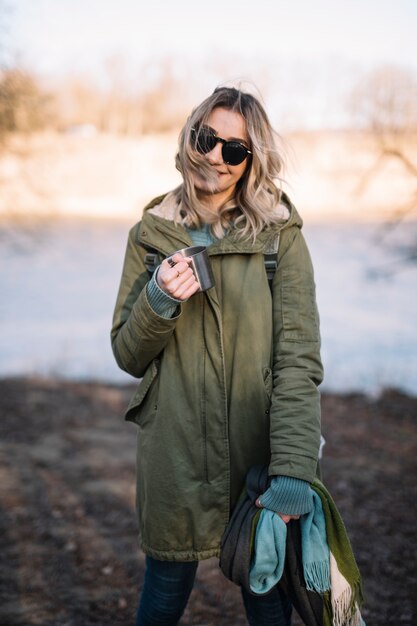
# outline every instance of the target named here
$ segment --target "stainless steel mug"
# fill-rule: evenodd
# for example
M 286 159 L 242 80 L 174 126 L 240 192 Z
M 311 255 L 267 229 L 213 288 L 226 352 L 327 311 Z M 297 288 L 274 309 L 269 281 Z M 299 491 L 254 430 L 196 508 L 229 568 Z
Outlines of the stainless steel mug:
M 213 287 L 215 283 L 210 261 L 207 251 L 207 248 L 203 246 L 192 246 L 174 252 L 167 260 L 172 267 L 175 266 L 175 262 L 171 259 L 174 254 L 181 254 L 184 258 L 187 257 L 191 259 L 190 265 L 200 286 L 199 291 L 205 291 Z

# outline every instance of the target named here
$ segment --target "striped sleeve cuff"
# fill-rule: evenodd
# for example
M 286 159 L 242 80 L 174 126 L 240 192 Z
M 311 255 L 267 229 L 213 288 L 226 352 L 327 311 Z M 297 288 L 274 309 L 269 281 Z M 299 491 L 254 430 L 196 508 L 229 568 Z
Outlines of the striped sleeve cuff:
M 307 481 L 287 476 L 275 476 L 272 480 L 270 486 L 267 490 L 259 499 L 262 506 L 275 512 L 287 515 L 302 515 L 311 511 L 313 507 L 313 500 L 310 485 Z
M 169 319 L 175 315 L 181 303 L 181 301 L 171 297 L 160 288 L 156 280 L 157 268 L 147 286 L 147 293 L 148 301 L 152 309 L 160 316 Z

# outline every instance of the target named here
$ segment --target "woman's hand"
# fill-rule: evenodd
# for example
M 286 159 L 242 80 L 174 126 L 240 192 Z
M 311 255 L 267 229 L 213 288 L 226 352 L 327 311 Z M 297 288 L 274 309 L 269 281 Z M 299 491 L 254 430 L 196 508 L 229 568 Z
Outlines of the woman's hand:
M 281 513 L 277 513 L 284 522 L 286 524 L 288 524 L 289 521 L 293 519 L 300 519 L 300 515 L 286 515 Z M 259 508 L 264 508 L 260 502 L 258 497 L 255 503 L 255 505 Z
M 300 519 L 300 515 L 286 515 L 279 513 L 277 513 L 284 522 L 286 524 L 288 524 L 292 519 L 296 520 Z
M 170 262 L 166 258 L 162 263 L 157 273 L 156 279 L 159 286 L 166 294 L 178 300 L 185 301 L 198 291 L 199 285 L 190 266 L 191 258 L 185 258 L 180 254 L 175 254 L 171 257 L 171 261 L 175 264 L 170 266 Z

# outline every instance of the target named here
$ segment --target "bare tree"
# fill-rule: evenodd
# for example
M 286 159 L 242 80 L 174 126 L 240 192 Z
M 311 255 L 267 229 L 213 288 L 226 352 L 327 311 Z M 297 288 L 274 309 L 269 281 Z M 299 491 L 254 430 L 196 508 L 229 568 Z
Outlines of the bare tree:
M 381 68 L 368 74 L 353 91 L 350 101 L 350 107 L 358 126 L 370 132 L 373 138 L 375 147 L 375 160 L 373 166 L 364 174 L 356 190 L 360 192 L 364 190 L 372 178 L 383 166 L 387 160 L 397 160 L 415 183 L 415 189 L 406 204 L 396 207 L 393 216 L 394 221 L 400 220 L 408 215 L 417 211 L 417 160 L 415 155 L 417 142 L 417 78 L 415 74 L 403 68 L 390 66 Z
M 4 135 L 9 132 L 32 132 L 47 126 L 53 115 L 52 96 L 43 90 L 32 75 L 25 70 L 14 68 L 0 72 L 0 133 Z
M 363 175 L 357 186 L 357 194 L 362 193 L 378 173 L 383 169 L 387 162 L 396 161 L 411 181 L 411 192 L 406 200 L 399 201 L 398 205 L 393 207 L 391 216 L 379 229 L 376 240 L 380 243 L 407 217 L 411 217 L 417 214 L 417 79 L 416 74 L 404 68 L 391 66 L 377 69 L 366 76 L 353 90 L 350 101 L 350 107 L 357 125 L 371 134 L 375 148 L 375 156 L 373 164 Z M 405 261 L 415 263 L 417 259 L 417 238 L 402 247 L 398 269 Z M 373 276 L 385 275 L 387 271 L 381 268 L 372 272 Z M 395 270 L 392 265 L 388 274 Z

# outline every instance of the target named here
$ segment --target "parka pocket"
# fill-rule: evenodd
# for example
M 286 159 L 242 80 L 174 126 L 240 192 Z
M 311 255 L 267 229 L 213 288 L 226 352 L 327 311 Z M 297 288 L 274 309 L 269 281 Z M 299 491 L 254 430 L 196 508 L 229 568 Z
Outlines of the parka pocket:
M 154 359 L 149 366 L 138 386 L 136 391 L 131 400 L 125 413 L 125 420 L 133 422 L 143 427 L 149 417 L 157 411 L 156 397 L 156 393 L 151 393 L 155 388 L 156 381 L 159 370 L 159 359 Z
M 301 341 L 314 342 L 319 341 L 319 318 L 317 309 L 314 283 L 308 274 L 297 273 L 293 270 L 286 270 L 283 274 L 283 282 L 281 290 L 282 321 L 283 329 L 283 339 L 289 341 Z
M 271 400 L 272 393 L 273 387 L 273 382 L 272 369 L 268 367 L 267 367 L 263 369 L 263 377 L 265 389 L 268 399 L 269 400 Z

